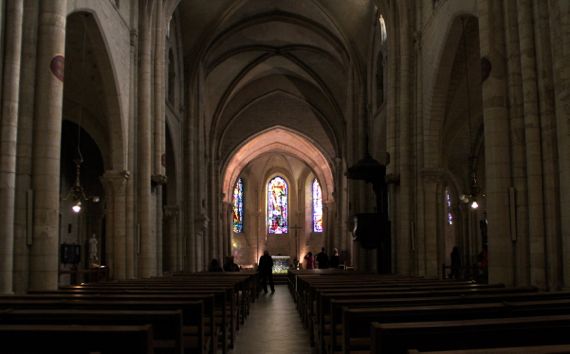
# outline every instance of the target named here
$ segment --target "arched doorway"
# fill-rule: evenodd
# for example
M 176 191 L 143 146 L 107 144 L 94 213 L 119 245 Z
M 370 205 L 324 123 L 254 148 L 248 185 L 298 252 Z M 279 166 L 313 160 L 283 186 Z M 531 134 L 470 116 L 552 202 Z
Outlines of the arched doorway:
M 106 242 L 105 217 L 105 199 L 103 187 L 100 178 L 103 174 L 103 161 L 100 149 L 90 135 L 78 125 L 65 119 L 62 126 L 61 163 L 60 167 L 62 199 L 60 205 L 60 285 L 68 285 L 92 280 L 87 270 L 107 264 L 106 254 L 100 251 L 105 249 Z
M 123 133 L 117 90 L 112 67 L 103 35 L 98 25 L 95 13 L 83 12 L 75 12 L 68 16 L 66 25 L 65 58 L 66 65 L 65 70 L 62 114 L 63 120 L 61 159 L 61 204 L 60 243 L 74 242 L 80 246 L 81 261 L 74 265 L 83 269 L 105 266 L 111 277 L 125 278 L 127 258 L 125 238 L 117 235 L 117 230 L 125 231 L 125 218 L 117 216 L 115 212 L 126 212 L 119 204 L 117 198 L 128 176 L 128 172 L 124 172 Z M 74 211 L 70 209 L 69 200 L 76 204 L 79 200 L 84 206 L 75 216 L 67 214 Z M 72 229 L 73 238 L 68 239 L 70 221 L 76 218 L 77 229 Z M 60 252 L 67 251 L 67 247 L 60 246 Z M 78 192 L 77 183 L 81 186 L 82 191 Z M 92 280 L 85 278 L 76 281 Z M 97 240 L 88 243 L 88 239 Z M 78 170 L 80 177 L 77 181 Z M 65 269 L 71 268 L 66 264 Z

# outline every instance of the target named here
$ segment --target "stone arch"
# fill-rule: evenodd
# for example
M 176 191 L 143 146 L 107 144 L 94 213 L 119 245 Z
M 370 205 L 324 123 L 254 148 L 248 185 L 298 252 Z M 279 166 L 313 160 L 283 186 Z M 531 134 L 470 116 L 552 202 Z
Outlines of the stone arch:
M 434 67 L 433 73 L 428 73 L 427 78 L 427 82 L 432 82 L 430 94 L 426 99 L 425 106 L 427 110 L 426 121 L 424 132 L 425 138 L 425 162 L 427 168 L 436 168 L 442 165 L 440 148 L 443 124 L 447 101 L 447 92 L 451 78 L 453 64 L 455 60 L 455 55 L 459 47 L 462 34 L 461 27 L 461 17 L 478 19 L 476 16 L 464 8 L 456 9 L 454 16 L 450 18 L 444 26 L 437 26 L 441 31 L 431 36 L 440 36 L 445 39 L 441 42 L 440 46 L 435 49 L 435 56 L 437 63 Z
M 107 138 L 110 146 L 109 152 L 105 158 L 106 162 L 106 169 L 111 170 L 124 170 L 126 165 L 125 151 L 124 124 L 123 113 L 121 109 L 120 99 L 116 68 L 112 61 L 111 52 L 108 41 L 103 30 L 99 16 L 95 10 L 89 9 L 78 9 L 68 15 L 68 22 L 77 17 L 81 16 L 82 25 L 86 33 L 86 37 L 90 44 L 90 51 L 99 72 L 101 78 L 103 99 L 105 104 L 106 112 L 105 121 Z
M 282 127 L 274 127 L 249 138 L 232 153 L 227 159 L 223 165 L 222 172 L 223 179 L 222 186 L 222 192 L 225 196 L 225 202 L 230 202 L 231 189 L 240 173 L 247 164 L 264 153 L 272 151 L 277 151 L 286 153 L 295 157 L 304 162 L 311 167 L 322 182 L 323 194 L 323 201 L 333 201 L 334 182 L 333 173 L 330 162 L 315 144 L 308 138 L 292 130 Z

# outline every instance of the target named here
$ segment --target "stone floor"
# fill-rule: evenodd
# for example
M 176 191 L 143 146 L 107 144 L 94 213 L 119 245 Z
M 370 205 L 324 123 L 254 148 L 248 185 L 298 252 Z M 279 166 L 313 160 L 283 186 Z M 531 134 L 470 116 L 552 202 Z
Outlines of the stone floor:
M 309 338 L 309 333 L 303 326 L 292 297 L 286 285 L 275 285 L 276 293 L 265 294 L 261 293 L 259 298 L 252 306 L 251 311 L 244 325 L 237 334 L 235 349 L 230 352 L 233 354 L 272 353 L 312 354 Z

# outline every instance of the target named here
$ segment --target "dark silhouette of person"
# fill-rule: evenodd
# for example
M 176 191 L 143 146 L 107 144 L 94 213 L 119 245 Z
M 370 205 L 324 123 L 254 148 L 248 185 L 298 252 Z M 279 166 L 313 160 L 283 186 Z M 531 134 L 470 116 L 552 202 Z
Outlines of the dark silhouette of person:
M 215 258 L 213 258 L 210 263 L 209 267 L 208 268 L 208 272 L 223 272 L 223 270 L 219 263 L 219 261 Z
M 456 245 L 452 250 L 451 255 L 451 269 L 450 278 L 457 279 L 459 279 L 461 267 L 461 257 L 459 249 Z
M 272 258 L 266 249 L 261 257 L 260 256 L 258 269 L 261 285 L 263 289 L 265 294 L 268 294 L 267 283 L 269 283 L 271 290 L 272 295 L 275 291 L 272 272 L 273 264 Z
M 320 269 L 324 269 L 329 268 L 329 258 L 325 251 L 325 250 L 324 246 L 321 250 L 321 252 L 317 254 L 316 259 L 318 264 L 318 268 Z
M 234 262 L 234 257 L 232 256 L 226 256 L 225 259 L 223 267 L 223 270 L 226 272 L 238 272 L 240 271 L 240 267 Z
M 314 261 L 313 257 L 312 252 L 309 251 L 304 257 L 305 263 L 305 269 L 314 269 Z
M 331 255 L 329 264 L 331 268 L 338 268 L 338 267 L 340 263 L 340 259 L 339 252 L 337 248 L 334 248 L 333 250 L 333 254 Z

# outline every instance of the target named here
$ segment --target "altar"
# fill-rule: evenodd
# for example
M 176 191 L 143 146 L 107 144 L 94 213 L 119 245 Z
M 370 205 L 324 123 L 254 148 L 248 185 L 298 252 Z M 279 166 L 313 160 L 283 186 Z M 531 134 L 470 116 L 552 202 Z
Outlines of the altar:
M 287 274 L 288 271 L 290 267 L 290 256 L 272 256 L 273 262 L 273 266 L 272 273 L 275 274 Z

